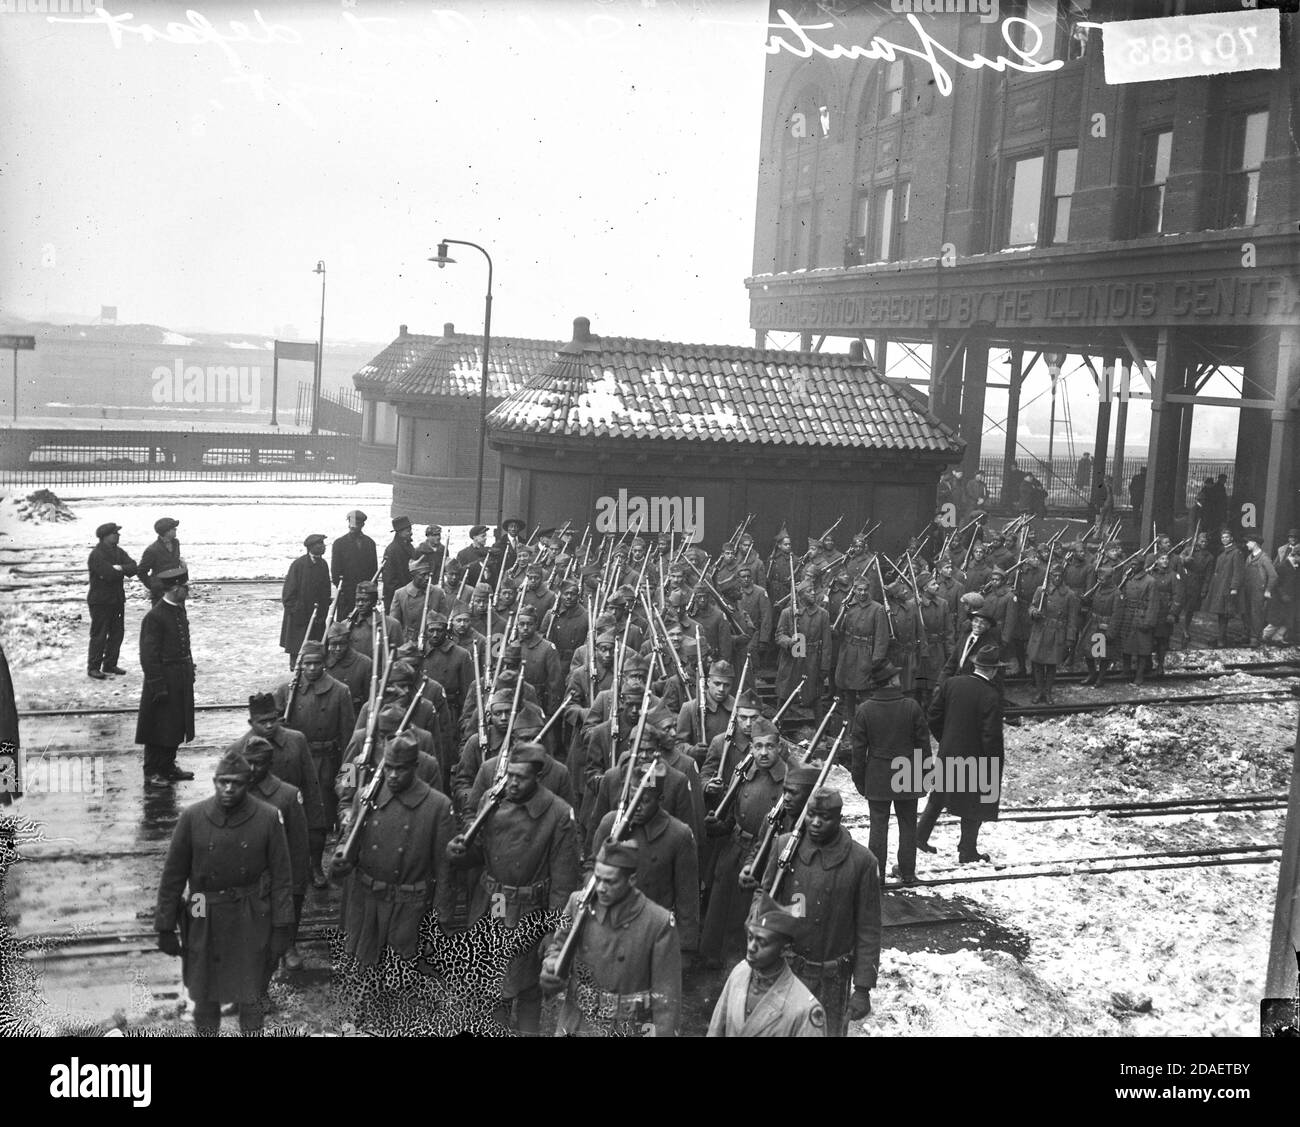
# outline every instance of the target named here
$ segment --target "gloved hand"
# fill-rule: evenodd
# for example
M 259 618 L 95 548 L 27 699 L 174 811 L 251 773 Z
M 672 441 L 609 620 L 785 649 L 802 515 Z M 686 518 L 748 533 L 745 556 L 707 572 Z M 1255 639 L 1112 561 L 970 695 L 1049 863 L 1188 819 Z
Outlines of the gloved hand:
M 871 1014 L 870 990 L 859 987 L 855 987 L 848 1005 L 848 1015 L 850 1020 L 860 1020 Z
M 340 857 L 336 856 L 331 859 L 329 874 L 330 878 L 337 882 L 342 882 L 352 870 L 354 866 Z
M 157 947 L 163 953 L 172 957 L 178 957 L 182 954 L 179 935 L 175 932 L 158 932 Z
M 747 865 L 741 872 L 738 878 L 739 887 L 746 892 L 753 892 L 759 887 L 758 882 Z
M 558 954 L 552 956 L 548 956 L 543 960 L 539 976 L 539 983 L 544 994 L 555 994 L 565 986 L 564 980 L 560 978 L 556 972 L 559 959 Z
M 291 945 L 293 927 L 282 925 L 273 927 L 270 942 L 270 954 L 273 961 L 281 958 Z
M 464 834 L 458 834 L 448 843 L 447 850 L 449 857 L 456 859 L 462 859 L 467 855 L 467 851 Z

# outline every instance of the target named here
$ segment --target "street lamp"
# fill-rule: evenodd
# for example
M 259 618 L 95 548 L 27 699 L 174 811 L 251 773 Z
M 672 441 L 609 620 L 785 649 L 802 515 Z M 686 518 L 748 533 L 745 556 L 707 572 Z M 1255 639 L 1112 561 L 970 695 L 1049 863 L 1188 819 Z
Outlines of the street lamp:
M 313 272 L 321 276 L 321 308 L 319 334 L 314 377 L 311 435 L 319 434 L 319 408 L 322 380 L 325 302 L 326 270 L 324 260 L 319 260 Z
M 475 524 L 482 523 L 482 499 L 484 474 L 489 356 L 491 332 L 493 262 L 487 251 L 476 243 L 451 239 L 442 239 L 439 244 L 436 257 L 430 257 L 429 261 L 436 263 L 440 269 L 457 260 L 448 257 L 448 245 L 468 246 L 479 251 L 487 259 L 488 272 L 485 305 L 481 376 L 476 489 L 475 498 Z
M 1065 361 L 1065 352 L 1045 352 L 1044 356 L 1049 372 L 1051 383 L 1051 406 L 1050 415 L 1048 457 L 1047 461 L 1050 491 L 1053 485 L 1054 469 L 1053 462 L 1056 419 L 1056 407 L 1057 389 L 1062 367 Z

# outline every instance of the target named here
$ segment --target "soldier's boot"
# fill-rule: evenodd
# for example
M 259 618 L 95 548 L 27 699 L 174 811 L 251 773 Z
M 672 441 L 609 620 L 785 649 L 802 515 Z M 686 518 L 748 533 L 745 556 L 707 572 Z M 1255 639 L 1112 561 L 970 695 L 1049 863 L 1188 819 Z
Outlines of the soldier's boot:
M 1100 672 L 1097 662 L 1093 658 L 1089 657 L 1084 660 L 1089 674 L 1082 683 L 1084 687 L 1090 687 L 1097 684 Z
M 1099 660 L 1097 673 L 1094 682 L 1094 687 L 1100 688 L 1103 684 L 1111 662 L 1110 659 L 1103 658 Z
M 1146 670 L 1149 659 L 1147 656 L 1139 655 L 1137 659 L 1136 675 L 1134 680 L 1134 684 L 1139 686 L 1144 684 Z
M 1053 692 L 1057 666 L 1053 665 L 1047 665 L 1045 671 L 1045 691 L 1044 696 L 1045 702 L 1049 705 L 1054 705 Z
M 1124 680 L 1131 683 L 1134 677 L 1132 658 L 1130 654 L 1124 654 L 1122 660 L 1122 671 Z
M 1042 685 L 1042 674 L 1040 664 L 1035 662 L 1031 667 L 1034 687 L 1035 691 L 1030 704 L 1042 703 L 1043 696 Z
M 1156 664 L 1153 679 L 1163 679 L 1165 675 L 1165 663 L 1167 652 L 1167 643 L 1156 645 L 1155 660 Z

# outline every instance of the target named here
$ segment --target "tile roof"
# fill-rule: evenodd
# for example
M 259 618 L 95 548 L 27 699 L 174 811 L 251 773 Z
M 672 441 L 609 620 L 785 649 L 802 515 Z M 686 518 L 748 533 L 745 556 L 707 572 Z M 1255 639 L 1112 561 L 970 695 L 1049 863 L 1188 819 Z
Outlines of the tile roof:
M 476 398 L 480 393 L 482 369 L 482 337 L 459 333 L 440 338 L 386 390 L 390 400 L 407 400 L 446 396 Z M 528 381 L 552 362 L 563 342 L 498 336 L 491 338 L 488 371 L 488 397 L 499 401 L 523 388 Z
M 441 338 L 437 336 L 407 333 L 398 336 L 368 363 L 354 374 L 353 383 L 358 390 L 377 391 L 396 381 L 425 356 Z
M 961 452 L 965 445 L 955 432 L 928 413 L 918 392 L 886 380 L 869 365 L 848 356 L 615 338 L 583 340 L 564 345 L 551 363 L 489 414 L 489 429 L 535 435 L 728 442 L 909 451 Z

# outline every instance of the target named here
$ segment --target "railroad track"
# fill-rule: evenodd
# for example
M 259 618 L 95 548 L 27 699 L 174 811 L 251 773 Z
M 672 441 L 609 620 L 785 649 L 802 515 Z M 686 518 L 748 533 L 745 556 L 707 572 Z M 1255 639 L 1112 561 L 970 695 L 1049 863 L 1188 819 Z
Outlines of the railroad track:
M 922 889 L 934 886 L 1015 880 L 1106 875 L 1121 873 L 1280 863 L 1281 846 L 1251 844 L 1247 845 L 1183 850 L 1174 850 L 1023 862 L 999 867 L 1026 871 L 1002 871 L 949 875 L 961 871 L 953 868 L 934 870 L 937 875 L 924 878 L 911 885 L 896 880 L 883 882 L 885 890 Z M 1112 864 L 1106 862 L 1137 862 Z

